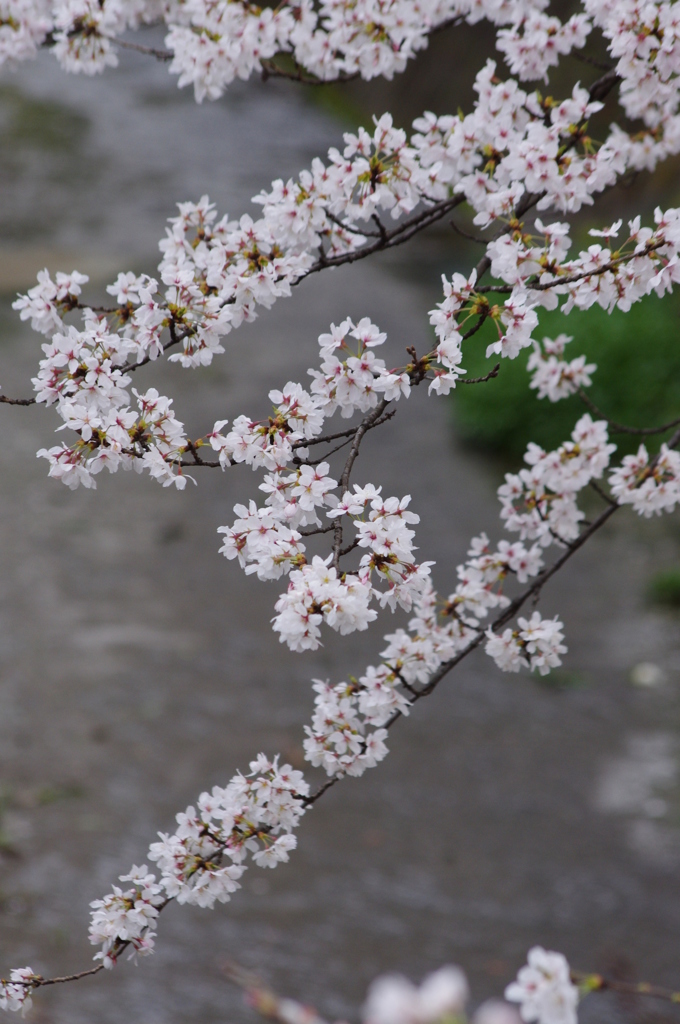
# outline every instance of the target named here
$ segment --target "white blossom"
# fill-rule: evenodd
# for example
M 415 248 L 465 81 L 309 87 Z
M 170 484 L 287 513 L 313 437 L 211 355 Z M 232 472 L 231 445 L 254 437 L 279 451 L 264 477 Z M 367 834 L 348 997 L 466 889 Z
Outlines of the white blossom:
M 448 965 L 427 976 L 418 988 L 401 975 L 388 975 L 380 977 L 372 983 L 363 1010 L 364 1024 L 431 1024 L 463 1015 L 469 992 L 466 978 L 460 968 Z
M 539 1024 L 576 1024 L 577 1018 L 578 988 L 571 982 L 569 966 L 563 954 L 547 951 L 537 945 L 528 952 L 528 964 L 520 970 L 516 981 L 506 987 L 505 996 L 509 1001 L 519 1003 L 522 1020 L 530 1024 L 535 1021 Z

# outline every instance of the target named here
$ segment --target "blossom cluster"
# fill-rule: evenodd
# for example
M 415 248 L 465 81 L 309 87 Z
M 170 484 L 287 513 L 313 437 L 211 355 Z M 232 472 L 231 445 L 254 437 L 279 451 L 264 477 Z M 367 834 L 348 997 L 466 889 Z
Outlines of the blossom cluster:
M 628 116 L 641 117 L 653 128 L 675 116 L 678 104 L 678 22 L 673 3 L 660 0 L 642 5 L 633 0 L 584 0 L 583 11 L 574 13 L 564 22 L 546 11 L 545 0 L 409 0 L 283 0 L 274 10 L 245 0 L 2 0 L 0 4 L 0 61 L 18 61 L 32 56 L 47 39 L 66 71 L 94 74 L 117 64 L 115 39 L 128 29 L 162 19 L 168 27 L 166 43 L 173 58 L 170 68 L 181 86 L 192 85 L 198 100 L 218 98 L 232 81 L 270 68 L 276 54 L 290 54 L 303 81 L 305 74 L 324 81 L 360 74 L 365 80 L 380 75 L 390 78 L 403 70 L 411 57 L 427 46 L 429 33 L 454 20 L 474 23 L 486 18 L 498 28 L 497 43 L 513 74 L 524 80 L 547 78 L 547 71 L 575 48 L 582 48 L 594 27 L 605 37 L 621 81 L 621 98 Z
M 584 414 L 576 424 L 570 440 L 549 453 L 533 442 L 529 444 L 525 458 L 528 467 L 521 469 L 518 474 L 506 474 L 505 481 L 498 492 L 502 505 L 501 516 L 508 530 L 519 533 L 521 539 L 535 541 L 546 547 L 554 543 L 567 543 L 576 539 L 584 515 L 578 508 L 576 499 L 579 491 L 593 480 L 601 478 L 616 447 L 608 441 L 607 425 L 605 421 L 593 421 L 589 414 Z
M 612 240 L 617 238 L 622 224 L 620 220 L 604 230 L 591 229 L 590 234 L 604 239 L 606 243 L 594 242 L 575 259 L 563 259 L 571 244 L 568 234 L 569 225 L 561 223 L 545 225 L 537 219 L 537 227 L 544 236 L 542 241 L 517 231 L 491 242 L 488 249 L 493 274 L 512 286 L 512 299 L 524 301 L 530 307 L 541 305 L 554 310 L 562 296 L 568 297 L 562 308 L 568 314 L 572 308 L 585 309 L 596 304 L 610 313 L 615 307 L 627 312 L 631 305 L 652 292 L 661 297 L 680 282 L 680 212 L 676 209 L 662 210 L 657 208 L 654 215 L 656 228 L 642 227 L 639 216 L 628 222 L 629 235 L 621 245 L 615 248 Z
M 591 374 L 597 369 L 596 364 L 586 363 L 586 357 L 582 355 L 568 361 L 563 358 L 566 346 L 573 338 L 563 333 L 553 340 L 545 337 L 541 343 L 533 340 L 533 349 L 526 367 L 533 375 L 529 386 L 537 391 L 537 397 L 541 399 L 547 397 L 552 403 L 576 393 L 580 389 L 588 387 L 592 384 Z
M 548 674 L 551 669 L 561 664 L 560 655 L 568 649 L 561 642 L 564 638 L 562 631 L 562 624 L 556 617 L 551 620 L 542 618 L 537 610 L 529 620 L 519 617 L 518 622 L 519 630 L 506 629 L 502 635 L 496 635 L 490 628 L 487 632 L 486 652 L 502 670 L 516 672 L 524 665 L 528 665 L 532 671 L 536 670 L 542 675 Z
M 345 418 L 362 411 L 377 420 L 387 403 L 411 394 L 410 369 L 391 371 L 374 351 L 385 342 L 385 335 L 365 317 L 356 325 L 349 319 L 319 337 L 321 369 L 309 369 L 313 380 L 309 392 L 293 381 L 269 394 L 275 408 L 267 420 L 255 421 L 239 415 L 230 431 L 224 431 L 228 421 L 218 421 L 208 437 L 223 466 L 242 461 L 265 473 L 259 489 L 266 494 L 264 506 L 236 504 L 234 524 L 218 529 L 224 537 L 221 553 L 229 559 L 237 559 L 246 572 L 265 580 L 289 576 L 288 588 L 277 601 L 274 629 L 292 650 L 302 651 L 319 647 L 322 621 L 342 634 L 365 629 L 378 613 L 370 605 L 374 598 L 383 606 L 408 608 L 425 587 L 431 562 L 415 563 L 412 526 L 420 518 L 408 508 L 411 496 L 382 498 L 381 488 L 371 484 L 338 494 L 339 482 L 329 475 L 329 462 L 309 463 L 309 442 L 319 442 L 324 421 L 338 410 Z M 357 534 L 350 547 L 364 552 L 355 571 L 340 571 L 340 547 L 325 558 L 316 555 L 308 560 L 303 537 L 334 526 L 323 527 L 319 512 L 336 523 L 342 537 L 341 519 L 349 519 Z
M 31 982 L 37 977 L 31 967 L 12 969 L 9 981 L 0 980 L 0 1009 L 15 1012 L 20 1011 L 23 1015 L 31 1008 L 32 1002 L 31 994 L 33 987 Z
M 616 70 L 621 79 L 621 103 L 630 118 L 642 118 L 650 126 L 661 124 L 676 114 L 680 98 L 680 24 L 676 5 L 672 3 L 639 3 L 634 0 L 584 0 L 584 6 L 594 25 L 598 27 L 609 42 L 609 53 L 618 60 Z
M 185 486 L 183 457 L 188 441 L 167 400 L 151 390 L 131 408 L 128 390 L 133 368 L 174 348 L 169 358 L 187 367 L 209 364 L 227 333 L 255 316 L 259 305 L 269 307 L 311 269 L 322 245 L 326 262 L 371 242 L 372 227 L 356 228 L 384 210 L 397 219 L 423 203 L 455 203 L 452 193 L 461 192 L 487 222 L 509 214 L 531 181 L 526 165 L 526 130 L 547 130 L 543 119 L 531 120 L 527 94 L 508 83 L 495 83 L 492 63 L 478 77 L 479 104 L 467 118 L 421 118 L 410 143 L 387 114 L 376 122 L 374 133 L 347 134 L 345 152 L 330 150 L 328 167 L 318 160 L 294 182 L 275 181 L 271 192 L 254 197 L 264 208 L 261 219 L 220 220 L 208 199 L 181 205 L 161 245 L 160 280 L 122 272 L 108 290 L 118 305 L 97 312 L 80 301 L 85 275 L 41 272 L 37 285 L 14 303 L 21 316 L 49 338 L 34 386 L 39 401 L 56 405 L 65 427 L 76 432 L 78 440 L 41 452 L 50 462 L 50 473 L 72 486 L 92 486 L 100 469 L 145 468 L 165 485 Z M 631 221 L 630 236 L 621 251 L 594 244 L 576 260 L 564 260 L 569 247 L 568 225 L 537 222 L 539 244 L 518 229 L 488 244 L 492 272 L 510 285 L 511 294 L 502 305 L 491 306 L 476 284 L 475 275 L 445 281 L 445 300 L 430 314 L 439 342 L 430 362 L 430 392 L 447 395 L 461 375 L 463 324 L 477 313 L 495 323 L 498 338 L 487 351 L 513 357 L 531 342 L 539 305 L 555 306 L 560 295 L 568 295 L 565 312 L 573 305 L 627 306 L 654 288 L 660 294 L 678 281 L 679 212 L 657 212 L 655 230 Z M 355 363 L 339 374 L 332 334 L 310 392 L 328 414 L 339 408 L 344 416 L 369 408 L 378 392 L 389 401 L 409 391 L 409 376 L 373 366 L 370 338 Z M 541 183 L 546 198 L 558 205 L 567 179 L 574 209 L 574 181 L 602 188 L 612 175 L 598 180 L 584 156 L 580 177 L 564 173 L 556 156 L 554 190 Z M 574 100 L 551 112 L 555 142 L 592 107 L 576 89 Z M 500 156 L 494 171 L 478 169 L 490 144 Z M 621 145 L 609 171 L 626 169 Z M 247 445 L 248 425 L 239 420 L 231 432 L 244 431 L 240 445 Z M 64 321 L 76 310 L 82 315 L 82 327 Z M 587 384 L 587 372 L 576 364 L 570 371 Z M 514 174 L 516 179 L 508 190 L 498 186 Z M 609 244 L 620 225 L 605 231 Z M 219 457 L 228 459 L 228 444 Z
M 529 235 L 518 228 L 495 239 L 486 247 L 493 275 L 507 284 L 510 295 L 501 306 L 488 303 L 489 288 L 477 286 L 474 274 L 468 279 L 457 273 L 451 279 L 443 278 L 444 299 L 429 316 L 439 339 L 441 353 L 460 360 L 464 325 L 474 314 L 494 322 L 499 338 L 487 346 L 486 354 L 515 358 L 523 349 L 534 345 L 528 368 L 535 372 L 531 387 L 538 389 L 538 395 L 556 401 L 590 385 L 595 365 L 580 357 L 568 362 L 562 358 L 569 336 L 561 335 L 553 342 L 546 338 L 542 348 L 531 336 L 538 323 L 536 307 L 557 308 L 561 297 L 567 296 L 561 310 L 568 314 L 574 307 L 585 310 L 596 303 L 610 313 L 615 307 L 627 312 L 633 304 L 654 291 L 660 298 L 680 282 L 680 210 L 661 211 L 655 210 L 656 228 L 642 227 L 638 217 L 629 222 L 629 235 L 620 248 L 614 249 L 612 241 L 621 229 L 621 220 L 603 230 L 590 230 L 591 235 L 603 237 L 608 244 L 593 243 L 575 259 L 564 259 L 571 245 L 568 224 L 557 222 L 546 225 L 537 217 L 535 225 L 541 236 Z
M 144 865 L 121 877 L 120 881 L 132 883 L 125 891 L 114 885 L 112 893 L 92 903 L 90 942 L 102 947 L 95 957 L 111 968 L 122 951 L 131 947 L 131 956 L 153 953 L 156 918 L 168 900 L 212 908 L 216 902 L 227 902 L 240 886 L 239 880 L 247 866 L 248 856 L 259 867 L 272 867 L 287 861 L 297 842 L 293 832 L 305 810 L 304 800 L 310 790 L 300 772 L 260 754 L 250 765 L 250 774 L 236 774 L 225 788 L 215 786 L 210 793 L 202 793 L 195 806 L 177 815 L 178 828 L 171 834 L 160 834 L 159 841 L 151 845 L 147 857 L 158 865 L 159 878 Z
M 189 367 L 209 364 L 229 332 L 255 317 L 259 306 L 269 307 L 311 270 L 385 243 L 386 229 L 378 215 L 385 214 L 397 222 L 421 209 L 420 217 L 439 216 L 463 200 L 473 207 L 476 222 L 483 227 L 506 221 L 510 227 L 487 245 L 493 274 L 508 285 L 509 298 L 492 306 L 474 276 L 455 275 L 444 283 L 445 299 L 430 315 L 439 341 L 431 363 L 430 392 L 447 395 L 462 375 L 464 325 L 477 315 L 494 323 L 497 335 L 487 352 L 512 357 L 531 344 L 539 305 L 553 308 L 566 295 L 565 310 L 597 304 L 625 309 L 652 289 L 662 294 L 678 281 L 679 211 L 657 211 L 654 230 L 632 220 L 629 237 L 620 249 L 611 248 L 621 224 L 602 231 L 606 244 L 595 243 L 575 259 L 568 260 L 568 224 L 535 222 L 540 236 L 528 235 L 513 220 L 515 207 L 528 195 L 538 196 L 538 206 L 574 211 L 630 168 L 649 166 L 680 144 L 680 134 L 655 127 L 644 142 L 614 127 L 599 149 L 583 136 L 582 126 L 603 105 L 577 85 L 569 99 L 546 107 L 539 93 L 527 93 L 514 81 L 500 82 L 490 61 L 476 77 L 477 103 L 469 116 L 419 118 L 411 139 L 384 114 L 371 132 L 346 133 L 344 151 L 330 149 L 327 164 L 318 159 L 296 180 L 280 180 L 254 198 L 262 208 L 261 218 L 220 219 L 207 198 L 181 205 L 160 245 L 163 255 L 156 279 L 122 272 L 108 290 L 118 305 L 97 312 L 81 302 L 84 274 L 39 274 L 38 284 L 14 303 L 21 316 L 49 338 L 35 383 L 38 401 L 55 404 L 65 426 L 78 434 L 76 442 L 43 450 L 52 474 L 72 486 L 93 486 L 100 469 L 145 468 L 165 485 L 185 486 L 187 439 L 167 400 L 150 392 L 131 406 L 128 388 L 132 369 L 173 349 L 168 358 Z M 325 396 L 329 413 L 336 401 L 344 416 L 366 408 L 369 397 L 360 394 L 362 381 L 376 376 L 368 362 L 334 383 L 335 362 L 331 345 L 312 388 L 312 395 Z M 370 388 L 371 395 L 381 389 L 387 401 L 409 390 L 408 376 L 385 373 Z M 558 379 L 550 357 L 537 386 L 556 396 L 568 390 L 563 364 Z M 587 370 L 575 364 L 566 376 L 587 384 Z M 65 320 L 76 311 L 83 317 L 80 327 Z M 151 423 L 145 415 L 148 402 L 157 403 Z
M 577 494 L 609 473 L 610 500 L 647 517 L 680 505 L 680 457 L 670 443 L 651 456 L 644 445 L 612 470 L 607 422 L 582 415 L 568 440 L 552 452 L 530 443 L 523 468 L 500 486 L 501 519 L 514 540 L 474 536 L 452 593 L 441 599 L 432 587 L 430 561 L 417 561 L 411 495 L 384 495 L 378 483 L 350 484 L 351 469 L 364 433 L 383 422 L 425 380 L 431 394 L 448 395 L 463 378 L 464 345 L 479 329 L 494 329 L 486 354 L 512 358 L 530 348 L 531 388 L 554 402 L 589 386 L 595 367 L 582 357 L 564 359 L 568 336 L 535 341 L 539 308 L 626 310 L 650 291 L 662 296 L 680 282 L 680 210 L 656 210 L 654 228 L 634 218 L 620 244 L 621 221 L 591 234 L 595 241 L 571 259 L 570 224 L 536 217 L 530 230 L 521 219 L 533 208 L 573 215 L 629 171 L 649 170 L 680 149 L 680 44 L 677 6 L 664 0 L 589 0 L 563 23 L 541 0 L 290 0 L 263 9 L 248 0 L 0 0 L 0 61 L 24 59 L 47 43 L 67 70 L 93 74 L 117 63 L 115 40 L 125 31 L 159 19 L 167 23 L 172 72 L 200 98 L 217 98 L 233 79 L 290 68 L 292 77 L 393 76 L 447 21 L 488 19 L 498 28 L 497 45 L 515 77 L 503 82 L 489 60 L 476 77 L 472 113 L 417 118 L 410 138 L 386 113 L 290 180 L 279 179 L 253 198 L 261 216 L 220 217 L 207 197 L 180 206 L 163 239 L 157 277 L 122 272 L 108 287 L 112 307 L 93 309 L 83 301 L 84 274 L 43 273 L 14 307 L 46 339 L 34 387 L 37 402 L 55 408 L 71 441 L 37 453 L 49 462 L 49 474 L 70 486 L 94 487 L 101 469 L 145 471 L 165 486 L 185 487 L 189 466 L 242 464 L 259 473 L 262 498 L 234 506 L 235 521 L 220 528 L 222 554 L 262 580 L 286 580 L 274 608 L 273 629 L 292 651 L 316 650 L 325 625 L 343 635 L 369 628 L 381 607 L 409 612 L 408 626 L 387 634 L 378 662 L 347 682 L 314 681 L 314 709 L 304 742 L 305 758 L 332 778 L 360 775 L 386 757 L 388 729 L 464 655 L 480 645 L 503 671 L 550 672 L 565 653 L 563 624 L 536 611 L 509 624 L 530 594 L 540 592 L 548 547 L 574 551 L 584 520 Z M 209 365 L 230 333 L 285 296 L 306 276 L 400 242 L 465 203 L 487 240 L 480 268 L 501 283 L 484 285 L 479 271 L 443 278 L 444 299 L 429 315 L 436 339 L 431 352 L 394 367 L 381 358 L 386 337 L 368 318 L 334 325 L 319 338 L 319 359 L 307 388 L 294 380 L 268 394 L 273 407 L 265 418 L 220 419 L 200 440 L 190 441 L 167 396 L 130 388 L 137 369 L 164 356 L 186 369 Z M 249 861 L 267 868 L 287 860 L 310 793 L 302 774 L 261 754 L 244 774 L 202 795 L 148 851 L 157 871 L 136 864 L 104 898 L 93 902 L 90 936 L 102 965 L 111 968 L 124 950 L 138 957 L 153 952 L 157 918 L 168 900 L 208 907 L 230 900 Z M 463 1013 L 468 989 L 459 970 L 447 967 L 415 988 L 403 979 L 381 980 L 372 990 L 364 1013 L 366 1024 L 431 1024 Z M 537 948 L 506 995 L 528 1024 L 574 1024 L 578 994 L 563 956 Z M 561 56 L 583 46 L 594 26 L 604 35 L 617 65 L 599 90 L 576 86 L 560 101 L 519 85 L 545 77 Z M 644 129 L 631 134 L 613 123 L 597 143 L 587 126 L 603 109 L 604 93 L 618 84 L 625 114 L 641 119 Z M 0 1009 L 26 1009 L 40 979 L 25 967 L 0 984 Z M 347 460 L 339 473 L 330 462 L 335 450 L 316 448 L 338 440 Z M 326 424 L 337 413 L 351 428 L 325 436 Z M 309 537 L 329 536 L 330 552 L 309 551 Z
M 561 655 L 565 653 L 563 626 L 557 617 L 547 620 L 537 611 L 500 635 L 489 626 L 484 633 L 482 623 L 494 611 L 502 615 L 512 601 L 504 591 L 509 578 L 522 585 L 536 579 L 544 568 L 544 550 L 553 543 L 561 547 L 576 539 L 583 516 L 577 505 L 577 494 L 592 480 L 601 478 L 616 447 L 608 442 L 606 423 L 584 415 L 576 424 L 570 440 L 549 453 L 530 443 L 525 459 L 529 467 L 507 477 L 498 492 L 505 529 L 520 534 L 520 541 L 500 540 L 495 550 L 485 533 L 472 539 L 467 560 L 457 567 L 458 585 L 446 599 L 440 599 L 429 580 L 413 601 L 413 615 L 406 629 L 401 628 L 386 636 L 380 664 L 368 666 L 362 676 L 335 685 L 315 680 L 315 709 L 304 745 L 307 759 L 331 775 L 359 775 L 387 756 L 386 728 L 395 715 L 408 715 L 411 699 L 430 684 L 442 667 L 485 637 L 485 651 L 502 671 L 515 672 L 524 666 L 543 675 L 561 664 Z M 343 503 L 351 509 L 352 497 L 348 492 Z M 659 474 L 670 472 L 659 459 Z M 362 489 L 355 486 L 355 493 L 362 499 Z
M 2 23 L 0 58 L 16 61 L 33 56 L 37 47 L 49 37 L 60 65 L 67 71 L 91 75 L 117 64 L 114 40 L 122 33 L 145 22 L 163 20 L 169 29 L 165 40 L 173 57 L 170 72 L 179 76 L 179 86 L 192 85 L 197 99 L 217 99 L 235 78 L 245 79 L 269 66 L 276 54 L 289 54 L 300 70 L 322 81 L 357 75 L 367 79 L 379 76 L 389 78 L 405 69 L 408 60 L 427 46 L 429 33 L 452 21 L 466 19 L 470 24 L 485 18 L 498 26 L 511 26 L 499 31 L 498 48 L 505 53 L 511 68 L 525 78 L 540 77 L 574 47 L 582 47 L 591 29 L 591 20 L 586 13 L 571 16 L 566 23 L 544 13 L 545 0 L 507 0 L 502 4 L 488 0 L 323 0 L 285 0 L 274 9 L 241 0 L 25 0 L 14 0 L 13 16 Z M 540 43 L 539 57 L 529 54 Z
M 612 492 L 619 504 L 632 506 L 633 510 L 646 518 L 666 512 L 673 512 L 680 501 L 680 454 L 663 443 L 655 459 L 650 459 L 646 446 L 641 444 L 636 455 L 625 456 L 620 467 L 616 468 L 610 476 L 609 481 Z

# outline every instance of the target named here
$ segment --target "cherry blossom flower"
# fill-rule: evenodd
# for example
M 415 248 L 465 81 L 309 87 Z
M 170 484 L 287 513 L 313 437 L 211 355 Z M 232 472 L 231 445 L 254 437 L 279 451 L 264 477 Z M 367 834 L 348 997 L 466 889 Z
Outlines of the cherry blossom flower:
M 521 1019 L 529 1024 L 535 1021 L 539 1024 L 576 1024 L 577 1019 L 578 989 L 571 981 L 569 966 L 563 954 L 547 951 L 537 945 L 528 952 L 528 964 L 520 970 L 517 980 L 509 985 L 505 991 L 505 996 L 509 1001 L 519 1003 Z

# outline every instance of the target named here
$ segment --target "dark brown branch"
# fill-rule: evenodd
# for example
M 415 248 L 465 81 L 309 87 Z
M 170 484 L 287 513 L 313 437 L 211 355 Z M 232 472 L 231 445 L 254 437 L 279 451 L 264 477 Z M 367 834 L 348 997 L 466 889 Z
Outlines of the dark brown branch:
M 385 410 L 388 404 L 388 400 L 382 399 L 379 403 L 362 421 L 357 428 L 354 437 L 352 444 L 342 475 L 340 483 L 343 493 L 348 490 L 350 476 L 353 465 L 359 453 L 361 442 L 366 432 L 374 426 Z
M 500 369 L 500 363 L 497 363 L 492 370 L 484 376 L 475 378 L 460 378 L 455 382 L 458 384 L 473 384 L 482 383 L 498 376 Z
M 450 211 L 465 201 L 463 196 L 458 195 L 427 208 L 419 214 L 407 220 L 391 231 L 385 229 L 385 238 L 378 239 L 370 245 L 354 251 L 334 256 L 325 256 L 312 265 L 309 270 L 293 284 L 297 284 L 310 275 L 328 267 L 344 265 L 353 263 L 377 252 L 403 244 L 416 234 L 445 217 Z
M 301 535 L 306 537 L 323 534 L 330 532 L 334 530 L 334 524 L 331 524 L 324 527 L 316 527 L 306 530 L 302 528 L 298 531 Z
M 135 371 L 148 364 L 154 357 L 148 355 L 138 362 L 127 362 L 121 369 L 121 373 L 131 372 Z M 188 335 L 185 333 L 178 335 L 174 332 L 172 323 L 170 323 L 170 331 L 171 337 L 169 341 L 165 342 L 162 347 L 163 355 L 168 349 L 181 342 Z
M 603 101 L 609 93 L 621 80 L 614 68 L 610 68 L 607 72 L 593 83 L 589 90 L 589 97 L 591 101 Z
M 398 677 L 402 686 L 410 693 L 415 696 L 418 692 L 411 684 L 407 682 L 400 669 L 392 665 L 388 662 L 385 662 L 386 665 L 393 674 Z
M 302 800 L 303 805 L 306 809 L 312 805 L 341 779 L 344 776 L 334 775 L 325 782 L 312 794 Z
M 360 77 L 360 72 L 349 74 L 341 74 L 332 79 L 322 79 L 305 73 L 304 68 L 296 63 L 293 69 L 289 70 L 281 67 L 271 59 L 261 59 L 262 69 L 261 80 L 266 82 L 269 78 L 281 78 L 312 86 L 322 86 L 334 84 L 351 82 Z
M 361 442 L 367 431 L 377 424 L 382 419 L 384 411 L 389 403 L 384 398 L 371 412 L 367 414 L 355 430 L 351 448 L 344 467 L 340 483 L 343 495 L 349 486 L 349 480 L 353 464 L 358 455 Z M 333 559 L 332 563 L 337 572 L 339 568 L 339 561 L 343 551 L 343 526 L 338 518 L 334 524 Z
M 37 401 L 35 397 L 27 399 L 12 399 L 6 396 L 0 395 L 0 403 L 19 406 L 30 406 L 37 403 Z
M 489 310 L 485 310 L 480 313 L 479 318 L 475 324 L 466 333 L 461 336 L 461 341 L 467 340 L 479 331 L 485 322 L 489 315 Z
M 353 541 L 340 550 L 339 555 L 341 557 L 348 554 L 356 548 L 359 544 L 359 538 L 355 538 Z
M 213 461 L 197 460 L 194 455 L 194 461 L 179 461 L 172 464 L 185 468 L 222 468 L 220 461 Z
M 296 458 L 292 461 L 297 465 L 302 465 L 315 466 L 320 464 L 345 447 L 350 443 L 350 437 L 339 445 L 324 454 L 315 460 L 304 460 L 300 458 Z
M 590 487 L 606 502 L 610 505 L 615 505 L 618 503 L 594 480 L 590 480 Z
M 29 985 L 34 988 L 42 987 L 74 981 L 97 974 L 104 969 L 104 965 L 100 963 L 96 966 L 87 970 L 74 974 L 45 979 L 39 976 L 34 980 L 30 982 L 15 982 L 4 979 L 0 979 L 0 985 L 16 985 L 20 984 Z
M 340 228 L 352 234 L 357 234 L 363 236 L 373 237 L 377 238 L 381 237 L 381 232 L 374 232 L 349 225 L 343 222 L 340 217 L 328 210 L 325 211 L 327 217 Z
M 351 437 L 354 433 L 356 428 L 353 427 L 339 432 L 321 437 L 309 439 L 302 439 L 293 443 L 292 448 L 294 450 L 323 443 L 328 443 L 337 439 Z
M 462 237 L 473 242 L 484 245 L 488 245 L 489 240 L 476 236 L 465 231 L 457 225 L 452 218 L 450 225 L 454 231 Z
M 569 55 L 573 58 L 583 63 L 585 63 L 598 69 L 608 73 L 614 71 L 614 66 L 608 63 L 600 61 L 574 50 L 572 50 Z
M 371 218 L 376 225 L 378 229 L 378 235 L 383 242 L 386 243 L 388 239 L 388 234 L 387 230 L 385 226 L 377 214 L 374 213 Z

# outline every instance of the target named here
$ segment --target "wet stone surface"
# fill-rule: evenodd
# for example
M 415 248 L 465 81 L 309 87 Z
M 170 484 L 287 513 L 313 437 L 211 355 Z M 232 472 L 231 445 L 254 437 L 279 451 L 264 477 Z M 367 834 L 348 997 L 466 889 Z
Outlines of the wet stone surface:
M 553 682 L 500 674 L 484 655 L 474 655 L 390 736 L 390 757 L 377 769 L 335 788 L 303 822 L 292 862 L 273 872 L 250 870 L 233 902 L 212 912 L 171 906 L 161 920 L 157 953 L 138 968 L 124 963 L 112 974 L 39 994 L 32 1019 L 43 1024 L 168 1024 L 252 1020 L 219 968 L 229 957 L 255 969 L 283 992 L 313 1003 L 330 1016 L 351 1016 L 375 973 L 398 968 L 416 978 L 442 962 L 460 962 L 469 974 L 476 1000 L 500 992 L 533 942 L 563 950 L 578 968 L 611 969 L 625 962 L 641 977 L 680 988 L 677 947 L 680 930 L 679 645 L 676 617 L 648 610 L 643 595 L 649 574 L 678 558 L 677 525 L 637 523 L 625 511 L 546 590 L 540 607 L 564 618 L 570 652 Z M 97 492 L 71 492 L 48 478 L 34 451 L 53 442 L 56 416 L 47 410 L 0 407 L 0 511 L 4 528 L 0 559 L 0 973 L 24 963 L 49 974 L 87 967 L 92 951 L 87 941 L 88 901 L 102 895 L 200 790 L 223 783 L 261 749 L 301 764 L 302 725 L 310 718 L 312 677 L 341 679 L 377 658 L 381 632 L 326 638 L 323 650 L 299 657 L 281 648 L 269 627 L 277 586 L 261 584 L 218 556 L 217 530 L 257 482 L 248 469 L 205 473 L 181 495 L 129 473 L 100 480 Z M 339 127 L 274 83 L 237 88 L 223 103 L 196 107 L 159 66 L 128 55 L 118 72 L 90 82 L 64 76 L 45 55 L 0 84 L 0 289 L 0 382 L 6 394 L 27 395 L 42 341 L 11 313 L 12 290 L 28 286 L 41 266 L 90 272 L 94 297 L 119 269 L 154 270 L 157 239 L 175 203 L 207 193 L 235 217 L 272 177 L 292 174 L 341 136 Z M 142 380 L 172 396 L 191 437 L 205 433 L 216 418 L 265 414 L 267 390 L 301 375 L 314 359 L 317 335 L 345 315 L 368 315 L 387 332 L 395 364 L 406 344 L 427 345 L 427 296 L 401 269 L 399 279 L 379 261 L 319 276 L 227 339 L 227 353 L 204 371 L 152 365 Z M 387 428 L 368 437 L 355 470 L 356 481 L 379 480 L 388 494 L 413 493 L 421 556 L 436 559 L 435 583 L 446 593 L 474 532 L 501 535 L 494 493 L 500 472 L 456 444 L 446 403 L 415 393 Z M 596 1001 L 584 1011 L 592 1020 L 642 1016 L 639 1009 Z M 631 685 L 630 670 L 641 661 L 659 665 L 653 686 Z M 396 622 L 388 613 L 380 621 L 388 633 Z

